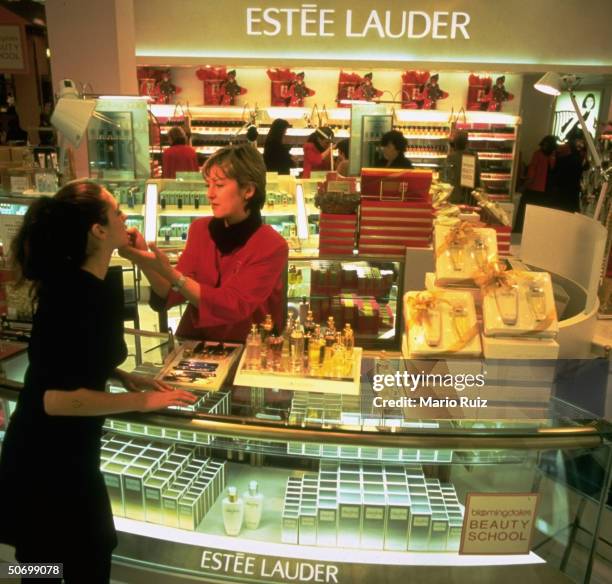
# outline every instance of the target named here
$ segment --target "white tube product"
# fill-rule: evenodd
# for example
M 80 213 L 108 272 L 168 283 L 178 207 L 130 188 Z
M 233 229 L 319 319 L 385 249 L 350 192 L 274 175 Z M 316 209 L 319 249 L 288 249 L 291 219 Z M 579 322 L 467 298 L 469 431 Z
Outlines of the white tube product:
M 263 495 L 259 492 L 257 480 L 250 481 L 248 491 L 243 495 L 244 503 L 244 507 L 245 525 L 247 529 L 257 529 L 260 523 L 263 509 Z
M 222 503 L 222 511 L 224 526 L 227 535 L 236 536 L 240 533 L 242 526 L 244 515 L 244 505 L 242 499 L 239 498 L 235 487 L 229 486 L 227 492 L 227 496 Z

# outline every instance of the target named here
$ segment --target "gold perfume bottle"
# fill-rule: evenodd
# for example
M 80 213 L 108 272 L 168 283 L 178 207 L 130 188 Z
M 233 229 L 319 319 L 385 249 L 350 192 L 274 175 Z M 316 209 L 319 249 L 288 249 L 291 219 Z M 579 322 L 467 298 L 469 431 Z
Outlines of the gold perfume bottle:
M 451 264 L 454 271 L 463 271 L 465 266 L 465 248 L 463 244 L 458 242 L 452 241 L 449 246 L 448 251 L 450 256 Z
M 424 333 L 426 342 L 430 347 L 436 347 L 441 343 L 442 329 L 442 322 L 441 313 L 439 307 L 434 305 L 433 307 L 427 309 L 427 312 L 423 322 Z
M 324 343 L 323 339 L 321 338 L 320 325 L 315 325 L 314 331 L 311 335 L 308 346 L 308 366 L 310 375 L 314 376 L 318 376 L 320 371 L 321 355 L 321 349 Z
M 536 321 L 540 322 L 546 319 L 546 315 L 547 309 L 546 305 L 545 290 L 541 285 L 534 281 L 529 283 L 527 294 L 527 301 Z
M 462 340 L 467 337 L 469 325 L 468 312 L 466 306 L 460 303 L 455 303 L 452 307 L 452 320 L 458 340 Z
M 514 284 L 509 286 L 498 285 L 494 292 L 497 309 L 500 316 L 504 324 L 511 326 L 516 325 L 518 318 L 519 305 L 518 302 L 519 297 L 517 284 Z
M 482 269 L 487 264 L 488 256 L 488 250 L 486 242 L 484 238 L 477 236 L 473 243 L 472 252 L 472 256 L 477 267 Z

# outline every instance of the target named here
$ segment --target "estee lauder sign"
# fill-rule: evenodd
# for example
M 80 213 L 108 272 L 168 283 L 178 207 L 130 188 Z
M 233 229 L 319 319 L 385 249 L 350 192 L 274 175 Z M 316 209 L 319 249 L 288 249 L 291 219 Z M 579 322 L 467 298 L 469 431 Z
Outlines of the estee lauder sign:
M 268 8 L 250 7 L 246 9 L 246 34 L 250 36 L 278 36 L 325 37 L 344 36 L 348 38 L 362 38 L 366 37 L 400 39 L 400 38 L 421 39 L 428 37 L 434 39 L 470 39 L 468 28 L 471 19 L 469 13 L 454 11 L 384 11 L 372 10 L 366 15 L 360 15 L 349 9 L 343 12 L 328 8 L 321 8 L 316 4 L 304 4 L 297 8 L 266 7 Z M 338 31 L 338 23 L 344 24 Z

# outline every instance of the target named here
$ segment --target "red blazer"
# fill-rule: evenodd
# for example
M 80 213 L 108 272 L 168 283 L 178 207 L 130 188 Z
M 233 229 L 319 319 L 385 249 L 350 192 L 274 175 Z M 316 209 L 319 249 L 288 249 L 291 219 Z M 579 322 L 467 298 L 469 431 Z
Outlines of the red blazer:
M 547 155 L 539 149 L 534 152 L 527 171 L 527 181 L 526 186 L 529 190 L 541 192 L 546 192 L 547 184 L 548 171 L 554 167 L 555 163 L 555 154 Z
M 311 173 L 312 171 L 331 170 L 329 155 L 323 157 L 321 152 L 317 148 L 313 142 L 306 142 L 303 147 L 303 172 L 302 174 L 303 178 L 310 178 Z
M 162 177 L 175 179 L 177 172 L 198 171 L 199 167 L 198 164 L 196 151 L 190 145 L 175 145 L 167 148 L 163 151 L 162 168 Z
M 197 219 L 191 224 L 185 249 L 177 265 L 177 270 L 200 283 L 200 302 L 199 309 L 189 304 L 176 331 L 177 335 L 188 338 L 245 342 L 252 323 L 263 323 L 266 314 L 271 314 L 277 328 L 282 330 L 284 307 L 286 300 L 282 276 L 288 260 L 288 244 L 270 225 L 261 225 L 243 246 L 226 255 L 221 255 L 210 235 L 208 227 L 211 217 Z M 181 293 L 170 291 L 166 304 L 167 308 L 186 302 Z

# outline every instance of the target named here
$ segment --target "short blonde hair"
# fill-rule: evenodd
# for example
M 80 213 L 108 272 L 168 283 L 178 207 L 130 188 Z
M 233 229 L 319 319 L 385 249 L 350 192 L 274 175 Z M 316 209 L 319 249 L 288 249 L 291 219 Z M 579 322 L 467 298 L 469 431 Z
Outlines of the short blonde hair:
M 246 208 L 252 210 L 261 210 L 265 204 L 266 194 L 266 168 L 262 155 L 251 144 L 241 144 L 234 146 L 227 146 L 217 151 L 207 159 L 201 171 L 206 180 L 208 178 L 213 167 L 220 167 L 228 178 L 234 179 L 242 187 L 253 185 L 256 193 L 247 201 Z

